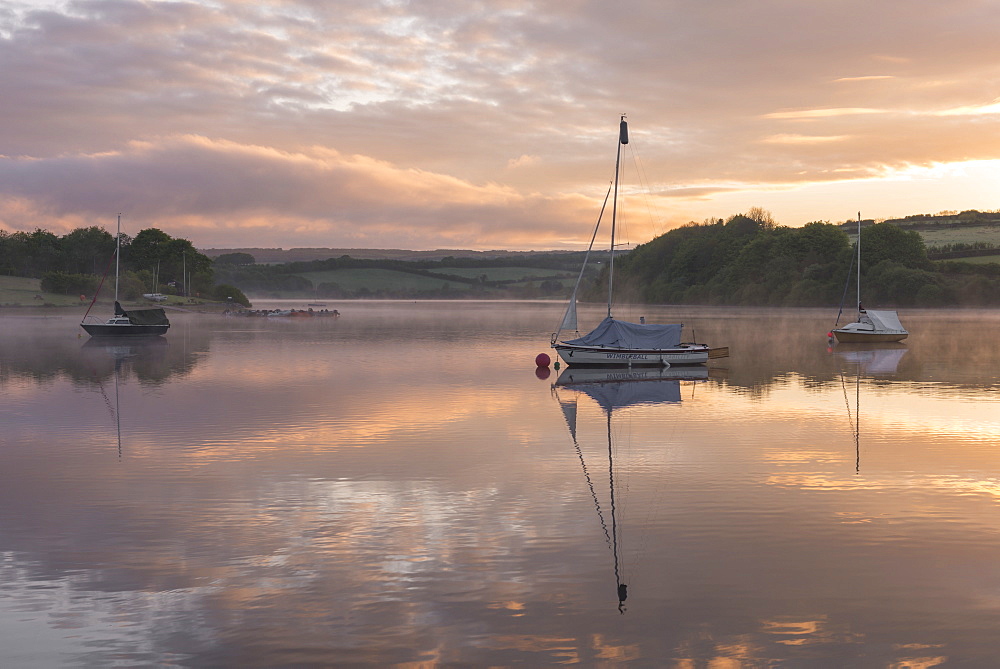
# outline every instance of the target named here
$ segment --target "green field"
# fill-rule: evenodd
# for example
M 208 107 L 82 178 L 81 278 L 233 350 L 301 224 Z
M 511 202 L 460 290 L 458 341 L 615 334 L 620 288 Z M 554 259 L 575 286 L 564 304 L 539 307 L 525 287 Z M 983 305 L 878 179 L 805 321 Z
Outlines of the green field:
M 80 305 L 81 301 L 78 296 L 72 296 L 44 293 L 40 289 L 40 279 L 20 277 L 0 276 L 0 306 L 63 306 Z
M 89 306 L 93 295 L 88 295 L 86 300 L 80 300 L 79 295 L 64 295 L 40 291 L 40 279 L 21 277 L 0 276 L 0 306 L 43 307 L 66 307 L 77 306 L 83 309 Z M 129 300 L 122 299 L 121 303 L 126 307 L 133 306 L 181 306 L 187 308 L 203 305 L 212 306 L 213 302 L 199 298 L 189 299 L 171 295 L 165 303 L 153 303 L 143 299 Z M 113 302 L 114 296 L 113 281 L 110 285 L 106 283 L 96 304 L 107 306 Z
M 962 243 L 971 244 L 978 242 L 986 242 L 995 244 L 1000 248 L 1000 226 L 951 226 L 943 225 L 935 228 L 915 230 L 921 237 L 927 247 Z M 856 232 L 846 231 L 852 244 L 857 238 Z M 904 231 L 910 229 L 903 227 Z
M 435 273 L 448 274 L 470 278 L 477 278 L 486 274 L 487 281 L 521 281 L 529 277 L 540 277 L 545 278 L 559 276 L 565 277 L 568 273 L 564 270 L 524 267 L 473 268 L 445 268 L 435 269 Z
M 315 288 L 324 283 L 334 283 L 344 290 L 353 292 L 366 287 L 371 292 L 385 291 L 422 292 L 439 291 L 445 287 L 448 291 L 467 292 L 476 288 L 475 284 L 453 281 L 393 270 L 373 268 L 353 268 L 301 273 L 297 275 L 310 280 Z M 434 269 L 435 273 L 446 274 L 471 278 L 477 278 L 485 275 L 488 281 L 513 281 L 512 286 L 522 286 L 537 282 L 537 278 L 566 276 L 566 272 L 552 269 L 532 268 L 505 268 L 452 268 Z M 561 280 L 562 285 L 571 285 L 575 278 Z M 535 277 L 530 281 L 525 281 L 530 277 Z
M 1000 247 L 1000 227 L 992 226 L 979 226 L 975 227 L 957 227 L 952 229 L 944 228 L 925 230 L 917 230 L 927 246 L 940 246 L 959 243 L 971 244 L 977 242 L 987 242 L 996 244 Z
M 447 290 L 466 291 L 470 289 L 470 284 L 426 277 L 414 274 L 392 270 L 373 268 L 355 268 L 347 269 L 300 273 L 299 275 L 311 281 L 316 287 L 324 283 L 335 283 L 344 290 L 353 291 L 365 288 L 372 292 L 385 291 L 436 291 L 447 285 Z
M 952 226 L 942 225 L 936 228 L 915 230 L 921 237 L 927 247 L 940 247 L 956 244 L 973 244 L 977 242 L 993 243 L 1000 248 L 1000 226 Z M 847 232 L 851 244 L 855 243 L 857 237 L 856 233 Z M 992 262 L 987 259 L 970 259 L 969 262 Z
M 990 256 L 985 256 L 965 257 L 952 259 L 952 260 L 974 264 L 983 264 L 996 263 L 1000 264 L 1000 255 L 994 255 Z

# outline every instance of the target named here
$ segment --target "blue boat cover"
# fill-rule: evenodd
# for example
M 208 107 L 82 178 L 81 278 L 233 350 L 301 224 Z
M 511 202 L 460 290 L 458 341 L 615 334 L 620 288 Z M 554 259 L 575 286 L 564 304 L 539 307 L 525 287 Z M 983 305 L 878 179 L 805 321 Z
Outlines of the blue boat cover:
M 673 348 L 679 345 L 681 339 L 682 324 L 639 324 L 617 320 L 609 316 L 604 319 L 596 328 L 586 335 L 572 340 L 565 341 L 566 344 L 586 346 L 599 346 L 622 349 L 662 349 Z

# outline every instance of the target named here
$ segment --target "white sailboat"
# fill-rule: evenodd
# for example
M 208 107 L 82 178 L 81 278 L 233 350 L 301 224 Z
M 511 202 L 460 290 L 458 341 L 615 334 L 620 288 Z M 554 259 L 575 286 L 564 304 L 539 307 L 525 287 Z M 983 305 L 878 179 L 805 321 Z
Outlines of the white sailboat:
M 576 309 L 577 293 L 607 202 L 606 196 L 585 260 L 560 327 L 552 336 L 551 345 L 566 364 L 578 366 L 649 366 L 694 365 L 707 363 L 711 348 L 704 344 L 681 342 L 682 324 L 660 324 L 634 323 L 616 319 L 612 315 L 615 237 L 622 146 L 629 143 L 627 121 L 621 116 L 616 159 L 610 242 L 607 317 L 590 332 L 572 339 L 559 341 L 559 335 L 564 330 L 577 331 L 577 314 Z M 718 348 L 719 357 L 729 353 Z
M 102 322 L 89 314 L 97 298 L 96 294 L 81 322 L 81 327 L 92 337 L 116 337 L 156 336 L 165 334 L 170 325 L 163 308 L 130 309 L 126 311 L 118 301 L 120 243 L 121 235 L 119 214 L 115 256 L 115 291 L 114 312 L 111 318 Z
M 906 338 L 909 333 L 902 325 L 896 311 L 879 310 L 877 311 L 864 309 L 861 302 L 861 275 L 860 271 L 861 255 L 861 218 L 859 212 L 858 220 L 857 259 L 857 303 L 858 313 L 857 320 L 840 328 L 836 327 L 830 333 L 841 343 L 862 343 L 899 342 Z

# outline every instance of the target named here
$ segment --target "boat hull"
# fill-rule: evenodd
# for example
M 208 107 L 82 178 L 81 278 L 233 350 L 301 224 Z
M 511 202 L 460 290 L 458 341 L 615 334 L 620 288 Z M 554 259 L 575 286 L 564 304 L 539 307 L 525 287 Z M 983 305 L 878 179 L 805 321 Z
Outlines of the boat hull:
M 661 367 L 677 365 L 698 365 L 708 363 L 710 348 L 706 345 L 681 346 L 673 349 L 615 349 L 604 347 L 592 347 L 558 344 L 553 347 L 564 362 L 571 366 L 644 366 Z
M 97 337 L 111 337 L 115 338 L 126 337 L 142 337 L 159 336 L 165 334 L 169 328 L 169 325 L 153 325 L 117 324 L 95 323 L 82 323 L 81 326 L 90 336 Z
M 907 338 L 908 332 L 873 332 L 833 330 L 833 333 L 839 343 L 878 343 L 899 342 Z

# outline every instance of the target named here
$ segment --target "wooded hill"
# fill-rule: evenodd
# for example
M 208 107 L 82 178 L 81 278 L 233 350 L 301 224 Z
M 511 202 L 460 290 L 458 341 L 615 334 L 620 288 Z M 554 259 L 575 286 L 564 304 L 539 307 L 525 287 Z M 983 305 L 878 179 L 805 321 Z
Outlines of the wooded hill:
M 846 232 L 838 225 L 815 221 L 797 229 L 774 225 L 769 216 L 753 218 L 739 215 L 714 223 L 689 225 L 669 232 L 616 259 L 616 285 L 621 285 L 623 301 L 654 303 L 765 306 L 816 306 L 845 304 L 853 307 L 855 291 L 855 250 Z M 920 233 L 885 222 L 866 226 L 861 231 L 862 257 L 861 269 L 862 301 L 879 306 L 994 306 L 1000 303 L 1000 264 L 974 264 L 957 261 L 930 261 Z M 587 291 L 587 297 L 598 302 L 605 279 L 604 272 Z

